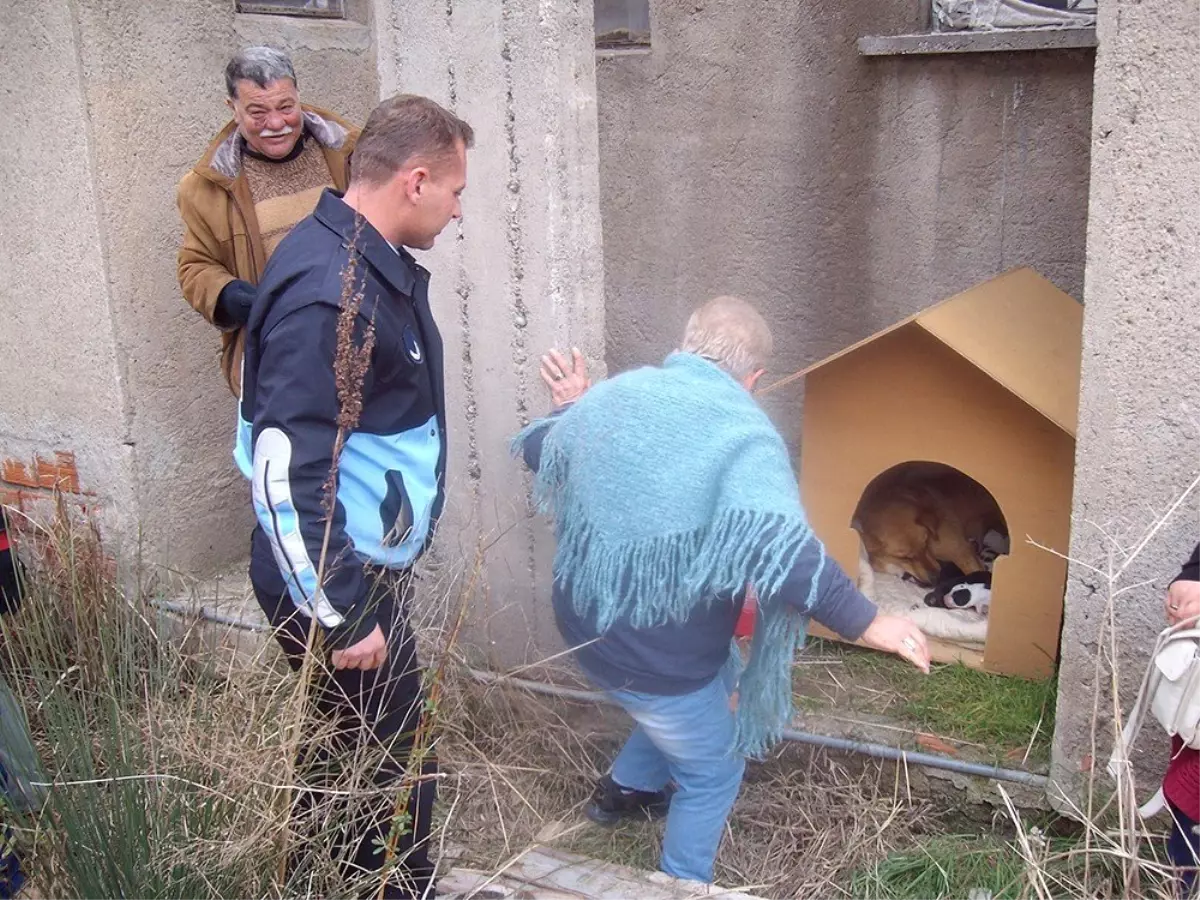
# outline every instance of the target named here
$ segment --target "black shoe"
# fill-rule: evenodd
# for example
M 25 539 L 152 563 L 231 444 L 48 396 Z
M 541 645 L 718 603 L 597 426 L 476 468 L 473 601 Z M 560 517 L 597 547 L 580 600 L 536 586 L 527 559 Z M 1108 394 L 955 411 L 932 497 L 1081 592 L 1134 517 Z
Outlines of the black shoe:
M 624 819 L 658 819 L 666 815 L 669 809 L 672 790 L 654 792 L 626 789 L 615 783 L 610 776 L 605 775 L 598 781 L 594 794 L 584 810 L 584 815 L 595 823 L 608 826 L 614 825 Z

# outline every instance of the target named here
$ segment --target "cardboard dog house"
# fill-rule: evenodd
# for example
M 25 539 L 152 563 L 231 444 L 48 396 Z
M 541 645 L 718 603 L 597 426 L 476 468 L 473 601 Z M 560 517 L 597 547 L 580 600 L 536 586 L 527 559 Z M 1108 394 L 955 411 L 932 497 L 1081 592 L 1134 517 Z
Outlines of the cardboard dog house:
M 1066 555 L 1070 529 L 1081 351 L 1082 305 L 1029 268 L 1019 268 L 976 286 L 806 369 L 800 470 L 802 495 L 811 523 L 833 557 L 852 578 L 859 569 L 860 537 L 850 525 L 863 492 L 878 475 L 907 462 L 932 462 L 951 466 L 983 485 L 998 502 L 1009 529 L 1010 553 L 994 561 L 991 604 L 983 649 L 931 639 L 934 659 L 944 662 L 955 660 L 996 673 L 1036 678 L 1050 676 L 1056 663 L 1067 565 L 1064 559 L 1030 541 Z M 814 623 L 811 632 L 826 638 L 834 636 Z

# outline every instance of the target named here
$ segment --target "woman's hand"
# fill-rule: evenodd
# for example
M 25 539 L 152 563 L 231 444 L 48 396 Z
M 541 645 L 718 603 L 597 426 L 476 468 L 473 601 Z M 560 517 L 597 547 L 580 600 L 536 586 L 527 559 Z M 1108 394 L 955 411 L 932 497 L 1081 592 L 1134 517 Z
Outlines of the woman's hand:
M 860 638 L 860 642 L 869 647 L 896 654 L 928 674 L 930 666 L 930 655 L 925 636 L 918 626 L 907 618 L 879 613 Z
M 572 349 L 572 361 L 570 365 L 557 350 L 552 349 L 542 357 L 540 375 L 550 390 L 554 408 L 558 409 L 578 399 L 590 388 L 591 382 L 587 375 L 585 360 L 578 349 Z

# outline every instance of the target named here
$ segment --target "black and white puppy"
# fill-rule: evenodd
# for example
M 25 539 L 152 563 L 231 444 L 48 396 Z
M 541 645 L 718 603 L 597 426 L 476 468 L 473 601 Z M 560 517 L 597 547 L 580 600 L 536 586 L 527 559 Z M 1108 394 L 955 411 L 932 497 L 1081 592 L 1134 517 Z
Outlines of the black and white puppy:
M 965 574 L 953 563 L 945 563 L 942 568 L 933 590 L 925 595 L 924 601 L 927 606 L 961 610 L 973 610 L 986 617 L 989 612 L 991 588 L 991 573 L 987 571 Z

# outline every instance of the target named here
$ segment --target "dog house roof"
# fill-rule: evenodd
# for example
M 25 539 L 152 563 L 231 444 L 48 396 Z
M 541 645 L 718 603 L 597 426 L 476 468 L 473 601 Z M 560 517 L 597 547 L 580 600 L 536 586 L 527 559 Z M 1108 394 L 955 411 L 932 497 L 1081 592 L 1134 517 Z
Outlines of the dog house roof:
M 1030 268 L 1018 268 L 978 285 L 875 334 L 801 371 L 796 377 L 806 376 L 836 359 L 852 353 L 884 335 L 903 328 L 920 327 L 1074 438 L 1077 426 L 1082 334 L 1082 305 Z

